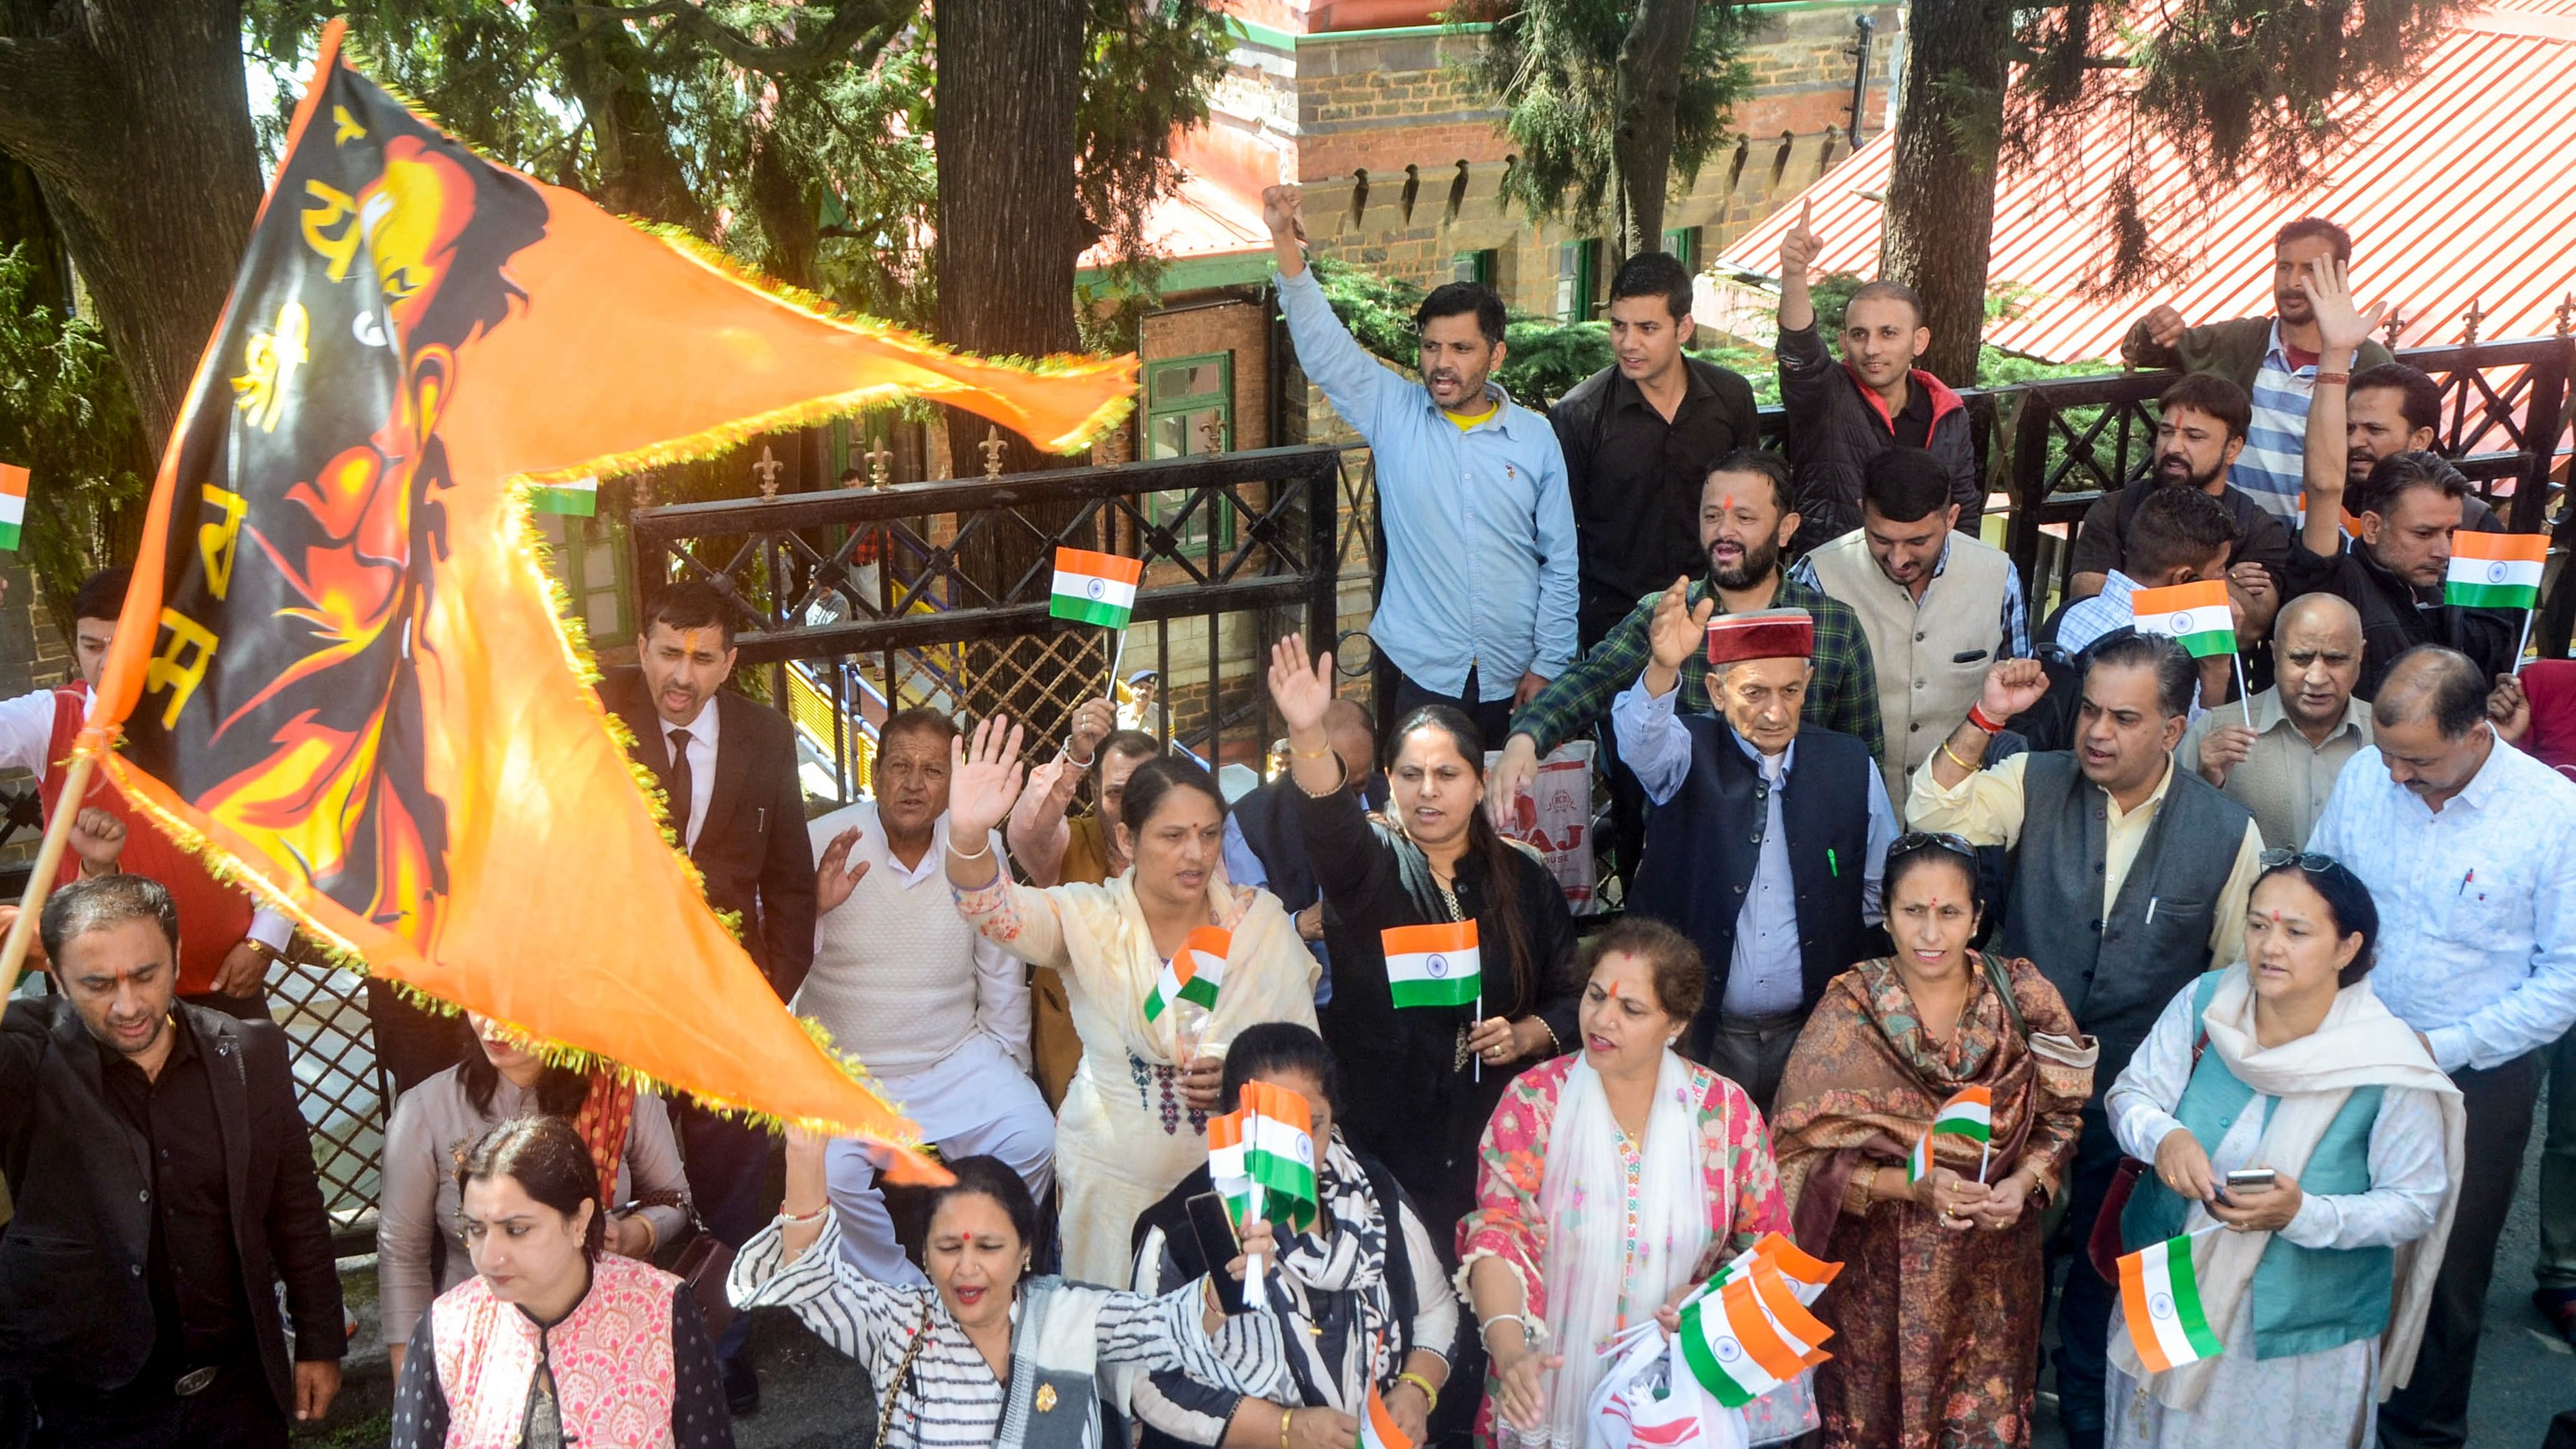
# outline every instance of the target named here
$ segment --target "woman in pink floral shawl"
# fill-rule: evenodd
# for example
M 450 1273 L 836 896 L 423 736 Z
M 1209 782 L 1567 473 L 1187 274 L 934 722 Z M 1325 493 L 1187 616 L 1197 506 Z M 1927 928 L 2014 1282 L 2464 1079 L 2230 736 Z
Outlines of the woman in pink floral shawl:
M 1630 917 L 1587 941 L 1580 1052 L 1533 1067 L 1513 1082 L 1488 1125 L 1481 1147 L 1476 1208 L 1458 1226 L 1460 1292 L 1471 1301 L 1491 1363 L 1477 1431 L 1481 1441 L 1575 1447 L 1586 1443 L 1584 1413 L 1605 1364 L 1598 1351 L 1629 1324 L 1664 1311 L 1726 1259 L 1790 1224 L 1762 1117 L 1737 1085 L 1672 1053 L 1672 1043 L 1700 1007 L 1706 975 L 1697 949 L 1666 925 Z

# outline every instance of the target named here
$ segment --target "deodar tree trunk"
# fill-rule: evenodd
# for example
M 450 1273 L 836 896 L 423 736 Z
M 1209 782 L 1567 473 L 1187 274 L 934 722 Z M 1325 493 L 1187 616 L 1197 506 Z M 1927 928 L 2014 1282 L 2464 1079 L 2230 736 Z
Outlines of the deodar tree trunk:
M 1895 139 L 1884 227 L 1882 274 L 1912 287 L 1921 295 L 1932 345 L 1919 364 L 1954 386 L 1970 386 L 1976 380 L 1994 216 L 1994 169 L 2004 110 L 2007 13 L 1988 0 L 1915 0 L 1908 21 L 1908 63 Z
M 167 436 L 236 274 L 258 201 L 260 184 L 243 67 L 241 12 L 237 0 L 76 0 L 63 5 L 0 4 L 0 147 L 36 174 L 71 259 L 81 273 L 155 448 Z
M 978 353 L 1033 356 L 1076 350 L 1079 340 L 1073 308 L 1075 266 L 1083 235 L 1075 184 L 1085 5 L 1084 0 L 943 0 L 933 7 L 938 63 L 935 100 L 937 223 L 934 251 L 937 276 L 936 330 L 939 341 Z M 982 474 L 986 422 L 953 408 L 948 415 L 953 471 L 962 478 Z M 1005 472 L 1045 466 L 1035 447 L 1005 429 Z
M 1620 258 L 1659 248 L 1676 140 L 1676 120 L 1682 68 L 1695 27 L 1698 0 L 1640 0 L 1617 56 L 1617 128 L 1613 146 L 1621 200 L 1615 250 Z

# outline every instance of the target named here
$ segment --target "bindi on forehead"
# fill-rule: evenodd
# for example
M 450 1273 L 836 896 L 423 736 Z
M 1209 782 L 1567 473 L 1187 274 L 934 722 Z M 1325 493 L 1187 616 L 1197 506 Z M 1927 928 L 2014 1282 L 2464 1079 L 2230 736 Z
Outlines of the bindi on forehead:
M 680 642 L 684 651 L 695 655 L 702 647 L 711 652 L 721 652 L 721 634 L 711 626 L 681 630 Z

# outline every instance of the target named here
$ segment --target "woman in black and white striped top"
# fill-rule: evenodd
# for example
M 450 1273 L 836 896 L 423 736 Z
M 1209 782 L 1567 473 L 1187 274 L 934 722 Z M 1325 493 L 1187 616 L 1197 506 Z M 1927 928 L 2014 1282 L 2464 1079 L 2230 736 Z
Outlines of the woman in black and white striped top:
M 1038 1212 L 1020 1176 L 995 1158 L 970 1156 L 950 1164 L 957 1181 L 932 1193 L 924 1259 L 932 1289 L 888 1285 L 862 1276 L 840 1250 L 839 1228 L 825 1195 L 822 1139 L 789 1133 L 785 1211 L 740 1251 L 727 1285 L 737 1307 L 787 1306 L 833 1347 L 867 1366 L 882 1414 L 867 1441 L 886 1449 L 1100 1449 L 1097 1377 L 1104 1363 L 1184 1372 L 1211 1385 L 1249 1394 L 1277 1376 L 1276 1344 L 1231 1334 L 1234 1353 L 1272 1354 L 1270 1362 L 1231 1363 L 1215 1338 L 1225 1319 L 1206 1277 L 1158 1298 L 1025 1275 Z M 1247 1252 L 1272 1252 L 1268 1224 L 1255 1221 L 1243 1235 Z M 1245 1259 L 1237 1258 L 1225 1270 L 1240 1278 Z

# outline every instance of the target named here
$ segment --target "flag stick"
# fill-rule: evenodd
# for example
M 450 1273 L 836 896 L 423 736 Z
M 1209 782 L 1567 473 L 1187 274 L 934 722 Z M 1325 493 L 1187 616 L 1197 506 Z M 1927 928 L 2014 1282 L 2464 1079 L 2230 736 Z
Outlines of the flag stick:
M 1481 1052 L 1471 1053 L 1473 1064 L 1473 1072 L 1472 1081 L 1481 1084 Z M 1482 1020 L 1481 986 L 1476 999 L 1475 1012 L 1475 1020 L 1480 1025 Z M 1481 968 L 1478 976 L 1481 983 Z
M 2512 673 L 2518 676 L 2524 661 L 2524 654 L 2528 647 L 2537 606 L 2525 610 L 2525 622 L 2513 658 Z
M 1982 1145 L 1980 1171 L 1977 1180 L 1981 1185 L 1985 1183 L 1991 1160 L 1991 1134 Z
M 92 753 L 77 751 L 68 766 L 59 805 L 48 825 L 32 872 L 20 902 L 20 913 L 0 951 L 0 1002 L 14 993 L 39 922 L 41 911 L 58 872 L 72 823 L 82 805 L 96 761 Z
M 1115 704 L 1115 691 L 1118 680 L 1118 670 L 1123 659 L 1123 655 L 1125 628 L 1121 628 L 1118 632 L 1109 667 L 1109 679 L 1106 697 L 1113 706 L 1113 713 Z
M 2250 695 L 2240 653 L 2231 651 L 2231 659 L 2246 724 L 2249 729 L 2254 727 L 2250 706 Z

